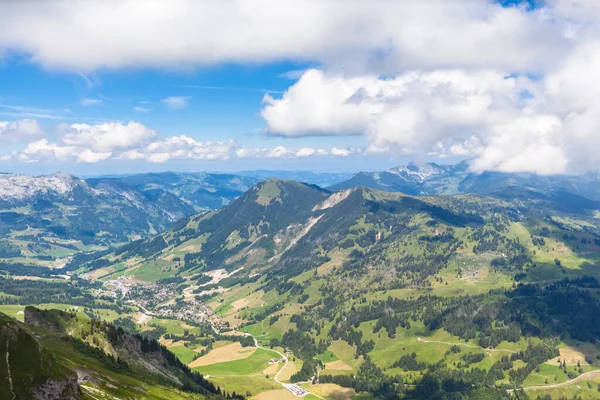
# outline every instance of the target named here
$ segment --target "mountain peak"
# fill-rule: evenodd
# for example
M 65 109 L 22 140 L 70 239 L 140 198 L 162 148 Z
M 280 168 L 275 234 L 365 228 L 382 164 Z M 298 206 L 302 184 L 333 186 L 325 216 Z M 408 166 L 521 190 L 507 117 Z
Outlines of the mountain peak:
M 69 174 L 59 172 L 49 175 L 31 176 L 20 174 L 4 174 L 0 175 L 0 199 L 5 200 L 22 200 L 31 198 L 39 194 L 53 193 L 60 194 L 65 194 L 71 191 L 80 181 L 75 177 Z
M 277 202 L 282 202 L 284 198 L 289 197 L 310 196 L 318 193 L 323 196 L 330 193 L 330 192 L 320 187 L 291 180 L 286 180 L 278 178 L 270 178 L 256 185 L 252 191 L 257 194 L 255 201 L 263 205 L 268 205 Z

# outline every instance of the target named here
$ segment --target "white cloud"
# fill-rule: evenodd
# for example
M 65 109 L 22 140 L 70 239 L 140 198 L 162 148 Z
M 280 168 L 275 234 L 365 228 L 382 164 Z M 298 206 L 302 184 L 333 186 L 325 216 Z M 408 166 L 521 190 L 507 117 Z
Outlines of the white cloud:
M 312 155 L 315 154 L 316 150 L 312 148 L 309 148 L 305 147 L 300 149 L 294 154 L 298 157 L 307 157 Z
M 335 68 L 392 73 L 414 68 L 445 68 L 460 65 L 477 68 L 501 67 L 519 70 L 535 69 L 553 62 L 568 50 L 569 42 L 564 32 L 566 23 L 545 9 L 528 12 L 518 7 L 504 8 L 494 2 L 454 0 L 402 1 L 377 0 L 366 2 L 319 1 L 301 0 L 290 2 L 268 0 L 213 2 L 182 0 L 149 3 L 143 0 L 122 0 L 117 8 L 107 2 L 67 1 L 39 2 L 33 7 L 30 2 L 0 2 L 0 49 L 15 50 L 29 54 L 32 61 L 47 67 L 74 69 L 80 72 L 104 67 L 117 68 L 137 66 L 176 67 L 213 64 L 225 62 L 266 62 L 281 60 L 315 61 Z
M 151 162 L 161 163 L 173 159 L 203 159 L 207 160 L 220 159 L 228 159 L 238 146 L 235 141 L 217 142 L 201 142 L 186 136 L 177 136 L 158 140 L 139 150 L 142 154 L 146 154 L 147 159 Z
M 339 148 L 245 148 L 229 142 L 201 142 L 182 136 L 161 139 L 146 127 L 125 126 L 69 126 L 56 144 L 41 140 L 27 146 L 32 154 L 71 155 L 82 162 L 103 158 L 146 159 L 156 163 L 178 158 L 344 156 L 361 152 L 355 149 L 340 149 L 346 135 L 363 135 L 369 141 L 368 152 L 391 152 L 473 156 L 475 168 L 550 173 L 581 171 L 599 165 L 600 87 L 600 5 L 595 0 L 549 0 L 532 11 L 524 7 L 502 7 L 496 2 L 453 0 L 348 2 L 300 0 L 293 2 L 270 0 L 211 2 L 176 0 L 167 3 L 123 0 L 117 8 L 105 2 L 54 1 L 36 3 L 36 8 L 16 2 L 0 2 L 0 52 L 16 50 L 44 67 L 70 69 L 82 73 L 104 68 L 154 67 L 185 68 L 222 63 L 264 63 L 280 60 L 298 61 L 304 65 L 320 65 L 319 69 L 292 71 L 283 77 L 298 79 L 282 96 L 266 94 L 261 112 L 268 134 L 290 137 L 339 135 Z M 52 113 L 39 110 L 1 107 L 23 117 L 55 118 Z M 189 97 L 175 96 L 161 100 L 163 104 L 173 109 L 187 108 Z M 137 112 L 148 112 L 145 107 L 134 107 Z
M 496 70 L 456 70 L 410 71 L 389 79 L 366 76 L 347 77 L 310 69 L 278 99 L 265 95 L 265 105 L 261 113 L 266 122 L 268 134 L 292 137 L 323 135 L 341 136 L 363 134 L 369 141 L 368 152 L 390 152 L 431 154 L 443 157 L 448 155 L 475 156 L 474 168 L 478 170 L 523 171 L 551 174 L 584 171 L 600 165 L 600 136 L 596 133 L 600 122 L 600 83 L 595 78 L 600 68 L 600 41 L 583 45 L 551 73 L 538 80 L 509 76 Z
M 58 143 L 51 142 L 46 139 L 42 139 L 29 144 L 25 149 L 18 154 L 18 159 L 22 161 L 50 161 L 54 160 L 65 161 L 74 161 L 84 163 L 94 163 L 112 158 L 115 155 L 147 145 L 157 139 L 156 133 L 152 130 L 139 123 L 131 121 L 126 125 L 117 122 L 94 125 L 80 124 L 63 124 L 58 127 L 60 134 L 60 139 Z
M 18 160 L 28 162 L 46 160 L 54 160 L 65 161 L 77 156 L 77 148 L 70 146 L 66 146 L 49 142 L 47 139 L 41 139 L 30 144 L 18 155 Z
M 100 99 L 84 98 L 79 102 L 84 106 L 91 106 L 98 105 L 102 104 L 102 100 Z
M 236 156 L 240 158 L 252 157 L 259 158 L 292 158 L 296 157 L 300 158 L 313 157 L 330 157 L 347 156 L 353 154 L 360 154 L 360 151 L 356 149 L 343 149 L 333 148 L 329 149 L 304 147 L 296 150 L 287 148 L 280 145 L 271 149 L 267 148 L 240 148 L 236 150 Z
M 141 113 L 149 113 L 151 110 L 148 108 L 143 107 L 139 106 L 135 106 L 134 108 L 133 106 L 134 111 Z
M 104 152 L 100 153 L 94 152 L 88 149 L 86 149 L 77 155 L 77 162 L 88 163 L 95 163 L 106 160 L 112 156 L 112 152 Z
M 43 137 L 43 133 L 37 121 L 26 119 L 25 120 L 11 121 L 13 122 L 0 121 L 0 142 L 30 142 Z
M 355 151 L 334 148 L 330 150 L 316 149 L 306 147 L 295 150 L 280 146 L 272 148 L 243 148 L 235 140 L 217 141 L 199 141 L 186 135 L 166 137 L 159 137 L 155 131 L 138 122 L 132 121 L 126 124 L 116 122 L 94 125 L 81 124 L 61 125 L 57 128 L 60 134 L 58 142 L 52 142 L 45 138 L 32 141 L 22 150 L 0 155 L 0 161 L 43 162 L 59 161 L 63 162 L 96 163 L 108 160 L 146 161 L 153 163 L 162 163 L 172 160 L 227 160 L 233 157 L 269 158 L 323 156 L 344 156 Z M 35 121 L 24 121 L 28 123 L 35 123 Z
M 344 149 L 332 148 L 331 153 L 332 155 L 337 156 L 348 156 L 352 153 L 348 150 Z
M 189 97 L 187 96 L 171 96 L 161 100 L 161 102 L 171 109 L 177 110 L 187 108 L 188 106 Z
M 126 125 L 117 122 L 94 125 L 80 124 L 64 125 L 60 125 L 61 139 L 65 145 L 86 148 L 98 152 L 109 152 L 117 150 L 126 150 L 138 147 L 154 140 L 157 136 L 155 132 L 138 122 L 131 121 Z
M 380 79 L 374 76 L 346 77 L 339 75 L 330 76 L 319 70 L 310 70 L 278 100 L 266 94 L 264 100 L 266 104 L 261 113 L 267 124 L 267 129 L 270 134 L 294 137 L 312 135 L 367 135 L 371 142 L 370 151 L 428 152 L 437 142 L 450 138 L 461 143 L 483 127 L 510 119 L 519 114 L 523 103 L 515 99 L 523 89 L 532 85 L 527 79 L 508 78 L 502 73 L 489 70 L 465 72 L 460 70 L 449 70 L 426 72 L 409 72 L 392 79 Z

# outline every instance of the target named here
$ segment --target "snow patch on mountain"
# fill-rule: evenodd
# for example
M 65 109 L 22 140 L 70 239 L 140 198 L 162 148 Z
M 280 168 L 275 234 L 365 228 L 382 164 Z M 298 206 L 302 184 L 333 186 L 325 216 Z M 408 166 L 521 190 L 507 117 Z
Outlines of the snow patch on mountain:
M 389 169 L 387 172 L 412 180 L 417 181 L 424 181 L 433 177 L 446 174 L 450 172 L 447 166 L 441 166 L 437 164 L 433 163 L 427 163 L 420 166 L 414 163 L 410 163 L 405 166 L 399 166 Z
M 5 200 L 22 200 L 29 199 L 38 195 L 52 193 L 63 195 L 71 192 L 78 184 L 84 183 L 71 175 L 64 173 L 56 173 L 51 175 L 34 176 L 30 176 L 22 174 L 0 174 L 0 199 Z

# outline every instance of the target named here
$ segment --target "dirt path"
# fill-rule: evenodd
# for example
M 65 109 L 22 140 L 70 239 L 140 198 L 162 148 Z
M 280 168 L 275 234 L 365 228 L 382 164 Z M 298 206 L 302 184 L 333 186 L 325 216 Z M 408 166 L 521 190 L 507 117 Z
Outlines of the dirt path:
M 549 385 L 531 386 L 523 388 L 525 390 L 539 390 L 559 388 L 564 387 L 579 381 L 586 378 L 594 378 L 595 376 L 600 374 L 600 370 L 594 370 L 582 374 L 575 378 L 561 383 L 553 384 Z
M 285 355 L 277 351 L 278 350 L 269 349 L 259 346 L 258 342 L 256 338 L 252 337 L 253 340 L 256 348 L 271 351 L 276 353 L 284 360 L 284 364 L 283 368 L 280 369 L 274 377 L 273 380 L 283 386 L 284 384 L 280 382 L 278 378 L 282 371 L 287 367 L 289 360 Z
M 306 395 L 298 396 L 293 390 L 290 390 L 290 386 L 297 386 L 296 384 L 289 384 L 279 381 L 279 376 L 283 370 L 287 367 L 289 361 L 288 357 L 276 350 L 268 348 L 261 347 L 258 343 L 257 339 L 254 336 L 250 335 L 254 342 L 254 344 L 257 349 L 261 349 L 273 352 L 279 355 L 284 361 L 284 366 L 277 373 L 273 378 L 275 382 L 279 384 L 285 389 L 297 397 L 305 397 L 303 396 L 310 394 L 322 400 L 326 400 L 321 397 L 305 389 L 298 386 L 298 387 L 308 393 L 304 394 Z M 211 323 L 212 328 L 217 334 L 220 331 Z
M 14 391 L 13 384 L 10 367 L 9 358 L 9 340 L 7 340 L 6 347 L 6 356 L 7 374 L 10 390 L 12 394 L 13 395 L 12 400 L 16 400 L 16 395 Z
M 252 337 L 256 348 L 274 352 L 278 354 L 284 361 L 284 366 L 277 373 L 273 378 L 275 382 L 276 382 L 289 391 L 293 394 L 299 397 L 295 392 L 288 387 L 292 386 L 298 386 L 295 384 L 287 384 L 278 380 L 279 376 L 287 366 L 289 362 L 288 357 L 276 350 L 266 348 L 259 346 L 258 342 L 256 338 Z M 324 400 L 323 398 L 307 390 L 308 389 L 301 388 L 310 394 L 322 400 Z

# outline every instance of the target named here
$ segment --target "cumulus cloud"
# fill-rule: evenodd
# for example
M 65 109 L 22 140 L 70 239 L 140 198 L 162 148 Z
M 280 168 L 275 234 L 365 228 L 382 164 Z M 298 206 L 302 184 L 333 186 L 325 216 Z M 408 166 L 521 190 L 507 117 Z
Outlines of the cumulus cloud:
M 600 69 L 600 41 L 584 44 L 554 69 L 540 79 L 532 79 L 495 70 L 459 70 L 408 71 L 393 78 L 384 79 L 371 75 L 349 77 L 339 74 L 329 74 L 320 70 L 309 70 L 279 98 L 265 95 L 261 116 L 265 119 L 267 134 L 291 137 L 326 135 L 365 135 L 369 141 L 368 152 L 390 152 L 432 154 L 442 157 L 452 155 L 476 158 L 472 168 L 478 170 L 523 171 L 549 174 L 579 172 L 598 167 L 600 155 L 596 150 L 600 145 L 597 129 L 600 124 L 600 105 L 596 102 L 600 95 L 600 84 L 595 77 Z
M 280 145 L 273 148 L 239 148 L 236 152 L 236 156 L 240 158 L 252 157 L 261 158 L 259 157 L 272 158 L 290 158 L 321 157 L 344 157 L 353 154 L 361 154 L 360 149 L 350 148 L 346 149 L 330 148 L 332 149 L 319 148 L 303 147 L 299 149 L 290 149 Z
M 186 67 L 228 63 L 265 63 L 283 59 L 321 67 L 290 72 L 283 77 L 297 79 L 282 95 L 266 94 L 261 112 L 268 134 L 289 137 L 338 135 L 342 144 L 346 135 L 363 135 L 368 141 L 366 152 L 418 153 L 475 157 L 474 168 L 549 173 L 576 172 L 595 167 L 600 163 L 600 136 L 595 132 L 600 123 L 600 81 L 596 80 L 600 64 L 600 5 L 594 0 L 548 0 L 533 10 L 524 6 L 503 7 L 497 2 L 455 0 L 346 2 L 301 0 L 290 2 L 271 0 L 212 2 L 175 0 L 168 3 L 125 0 L 116 8 L 105 2 L 64 1 L 38 3 L 0 2 L 0 51 L 17 51 L 44 67 L 83 71 L 136 67 Z M 203 142 L 183 136 L 162 139 L 144 127 L 68 126 L 56 144 L 41 139 L 27 147 L 36 154 L 53 154 L 57 157 L 73 151 L 80 162 L 116 158 L 139 159 L 161 162 L 180 157 L 284 157 L 345 156 L 362 152 L 357 149 L 305 147 L 244 148 L 229 142 Z M 172 95 L 161 102 L 172 110 L 186 108 L 190 98 Z M 148 112 L 143 106 L 133 108 L 138 112 Z
M 162 163 L 172 159 L 204 159 L 208 160 L 221 159 L 228 159 L 238 146 L 236 142 L 231 140 L 222 142 L 220 141 L 215 142 L 207 141 L 205 142 L 199 141 L 187 136 L 175 136 L 177 137 L 163 138 L 155 141 L 142 148 L 138 149 L 134 157 L 142 156 L 151 162 L 158 163 Z
M 171 96 L 161 100 L 161 102 L 171 109 L 177 110 L 187 108 L 188 106 L 189 97 L 185 96 Z
M 78 124 L 68 125 L 64 124 L 59 127 L 61 134 L 61 139 L 64 145 L 90 149 L 90 150 L 100 152 L 109 152 L 117 150 L 125 150 L 135 148 L 148 143 L 155 139 L 157 136 L 153 130 L 138 122 L 131 121 L 126 125 L 116 122 L 96 125 Z
M 272 148 L 244 148 L 234 140 L 216 141 L 200 141 L 185 135 L 166 137 L 161 137 L 153 130 L 138 122 L 131 121 L 126 124 L 116 122 L 93 125 L 81 124 L 62 125 L 58 126 L 59 138 L 55 143 L 45 138 L 31 141 L 22 151 L 15 151 L 9 154 L 0 154 L 0 161 L 43 162 L 62 161 L 60 162 L 73 161 L 79 163 L 96 163 L 108 160 L 146 161 L 153 163 L 163 163 L 173 160 L 227 160 L 233 157 L 244 158 L 282 158 L 318 156 L 343 156 L 353 153 L 354 149 L 315 149 L 306 147 L 295 150 L 280 146 Z M 36 121 L 25 121 L 31 123 Z
M 26 119 L 24 120 L 12 121 L 13 122 L 0 121 L 0 142 L 30 142 L 38 139 L 44 135 L 37 121 Z
M 261 113 L 266 122 L 269 134 L 293 137 L 312 135 L 367 135 L 371 142 L 370 151 L 389 151 L 393 149 L 407 153 L 428 151 L 438 142 L 451 139 L 458 145 L 486 126 L 511 119 L 518 115 L 525 102 L 516 100 L 520 91 L 533 85 L 529 80 L 522 78 L 510 78 L 499 72 L 491 70 L 477 71 L 446 70 L 427 72 L 409 72 L 392 79 L 381 79 L 374 76 L 346 77 L 339 75 L 329 76 L 319 70 L 308 70 L 279 100 L 265 94 L 264 100 L 266 104 Z
M 569 50 L 568 38 L 564 31 L 567 23 L 545 9 L 528 12 L 522 7 L 504 8 L 495 2 L 454 0 L 402 1 L 377 0 L 366 2 L 319 1 L 301 0 L 290 2 L 268 0 L 212 2 L 185 0 L 149 3 L 143 0 L 122 0 L 117 8 L 106 2 L 60 0 L 51 2 L 0 2 L 0 49 L 15 50 L 29 54 L 32 61 L 47 67 L 74 69 L 80 72 L 104 67 L 117 68 L 137 66 L 174 67 L 214 64 L 225 62 L 267 62 L 281 60 L 313 61 L 334 67 L 392 73 L 414 68 L 481 67 L 498 67 L 521 70 L 536 69 L 553 61 Z

